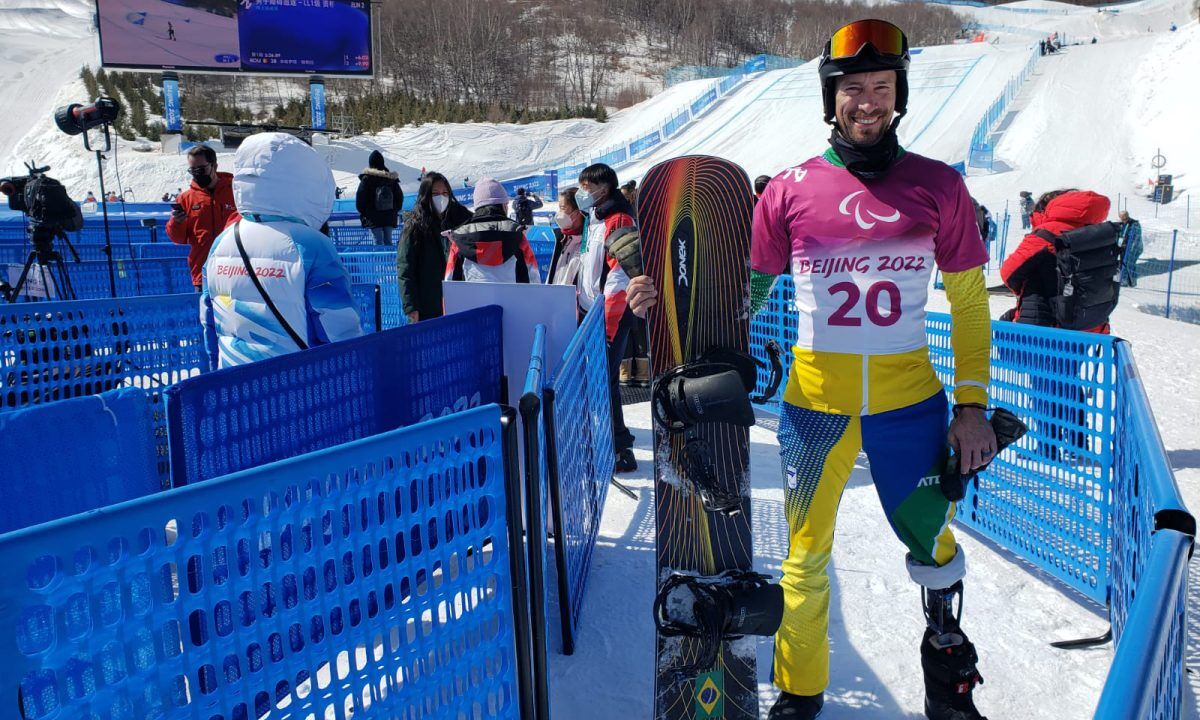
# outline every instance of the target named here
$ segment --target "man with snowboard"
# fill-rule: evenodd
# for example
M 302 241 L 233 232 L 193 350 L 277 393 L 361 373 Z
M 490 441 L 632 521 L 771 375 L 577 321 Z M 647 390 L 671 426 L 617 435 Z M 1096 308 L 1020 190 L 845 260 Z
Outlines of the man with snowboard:
M 903 31 L 887 22 L 863 19 L 834 32 L 819 64 L 826 122 L 834 126 L 827 152 L 781 173 L 770 182 L 755 209 L 752 237 L 752 313 L 764 306 L 778 274 L 792 272 L 799 323 L 792 368 L 781 411 L 779 433 L 790 540 L 783 578 L 785 614 L 776 638 L 773 679 L 782 691 L 769 716 L 773 720 L 806 720 L 819 716 L 829 678 L 829 582 L 826 570 L 831 555 L 837 506 L 860 449 L 867 451 L 876 488 L 892 529 L 908 548 L 907 567 L 921 589 L 927 627 L 920 650 L 926 690 L 925 712 L 933 720 L 981 720 L 971 694 L 980 681 L 974 647 L 958 624 L 966 560 L 949 527 L 956 508 L 938 483 L 950 442 L 964 475 L 987 464 L 996 453 L 996 439 L 985 413 L 989 372 L 990 320 L 982 267 L 988 260 L 963 179 L 950 166 L 901 149 L 895 130 L 907 109 L 909 50 Z M 953 419 L 946 433 L 947 399 L 930 363 L 925 332 L 926 290 L 935 265 L 941 270 L 951 308 L 955 377 Z M 657 294 L 649 276 L 632 279 L 627 294 L 631 310 L 643 317 Z

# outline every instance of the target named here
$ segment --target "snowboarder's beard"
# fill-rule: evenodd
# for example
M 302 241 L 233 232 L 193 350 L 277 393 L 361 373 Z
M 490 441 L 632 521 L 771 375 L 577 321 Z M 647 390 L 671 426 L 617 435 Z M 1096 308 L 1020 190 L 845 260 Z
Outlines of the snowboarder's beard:
M 854 143 L 843 134 L 835 124 L 829 140 L 831 146 L 850 172 L 861 179 L 867 180 L 883 177 L 899 156 L 900 150 L 896 129 L 896 124 L 894 120 L 878 141 L 870 145 L 861 145 Z

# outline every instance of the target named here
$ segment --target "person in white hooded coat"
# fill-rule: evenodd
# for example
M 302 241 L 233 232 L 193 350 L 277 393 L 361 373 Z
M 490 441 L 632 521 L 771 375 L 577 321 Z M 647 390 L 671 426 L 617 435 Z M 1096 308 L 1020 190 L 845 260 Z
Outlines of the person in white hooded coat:
M 242 220 L 227 228 L 215 241 L 205 267 L 200 311 L 215 364 L 222 368 L 245 364 L 309 347 L 356 337 L 363 333 L 351 293 L 351 283 L 331 240 L 318 230 L 330 216 L 336 187 L 330 169 L 314 150 L 295 137 L 281 133 L 260 133 L 245 140 L 234 158 L 233 193 Z M 248 275 L 247 264 L 252 267 L 263 292 Z M 246 255 L 239 248 L 239 238 Z

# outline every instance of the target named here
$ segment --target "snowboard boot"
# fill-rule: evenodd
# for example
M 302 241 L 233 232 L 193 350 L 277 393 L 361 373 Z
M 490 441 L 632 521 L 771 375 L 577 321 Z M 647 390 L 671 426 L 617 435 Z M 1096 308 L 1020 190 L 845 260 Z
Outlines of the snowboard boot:
M 614 473 L 627 473 L 634 472 L 638 469 L 638 465 L 631 449 L 623 449 L 616 453 L 614 468 Z
M 767 720 L 814 720 L 820 716 L 823 708 L 823 693 L 810 696 L 795 695 L 785 692 L 781 692 L 777 700 L 769 712 Z
M 627 387 L 631 385 L 632 377 L 631 369 L 632 369 L 633 360 L 629 359 L 623 359 L 619 365 L 619 385 Z
M 703 640 L 693 662 L 674 670 L 683 675 L 693 675 L 716 664 L 722 641 L 748 636 L 772 636 L 777 632 L 782 620 L 784 607 L 782 586 L 771 582 L 769 577 L 752 571 L 731 569 L 710 577 L 678 572 L 672 574 L 663 581 L 654 602 L 653 610 L 655 623 L 660 635 L 664 637 L 686 636 Z
M 649 358 L 644 357 L 634 358 L 634 370 L 632 384 L 637 387 L 646 388 L 650 387 L 650 369 Z
M 921 659 L 926 691 L 925 713 L 928 720 L 986 720 L 975 707 L 972 696 L 975 686 L 984 683 L 977 669 L 977 654 L 975 648 L 960 627 L 962 582 L 960 581 L 942 591 L 923 588 L 923 603 L 928 625 L 921 646 Z

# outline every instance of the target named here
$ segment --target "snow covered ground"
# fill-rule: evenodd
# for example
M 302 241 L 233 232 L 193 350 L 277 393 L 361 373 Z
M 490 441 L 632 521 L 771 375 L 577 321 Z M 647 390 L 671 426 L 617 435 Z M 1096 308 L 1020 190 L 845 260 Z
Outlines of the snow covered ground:
M 977 645 L 985 684 L 976 692 L 981 710 L 992 718 L 1091 718 L 1112 657 L 1112 645 L 1072 651 L 1051 648 L 1052 641 L 1099 635 L 1109 627 L 1104 612 L 989 541 L 958 527 L 956 532 L 969 560 L 962 623 Z M 918 593 L 904 569 L 904 547 L 890 532 L 871 481 L 865 457 L 861 456 L 842 499 L 831 570 L 831 681 L 824 718 L 923 719 L 918 649 L 923 625 Z M 575 656 L 551 655 L 551 691 L 555 716 L 583 720 L 646 716 L 653 694 L 654 641 L 650 610 L 654 592 L 654 513 L 649 405 L 626 406 L 626 420 L 636 436 L 639 472 L 621 478 L 638 492 L 637 501 L 610 489 L 582 617 L 581 634 Z M 1119 308 L 1112 319 L 1115 333 L 1131 341 L 1170 457 L 1189 506 L 1200 507 L 1200 436 L 1192 419 L 1200 415 L 1200 368 L 1195 361 L 1200 344 L 1200 328 Z M 787 542 L 778 449 L 769 414 L 751 432 L 751 462 L 756 569 L 778 577 Z M 777 693 L 769 683 L 771 642 L 759 641 L 760 698 L 765 712 Z M 996 297 L 992 305 L 994 318 L 1010 306 L 1010 300 Z M 947 311 L 944 295 L 934 292 L 929 308 Z M 620 663 L 619 687 L 611 687 L 612 664 Z M 1197 662 L 1200 649 L 1194 634 L 1189 664 Z M 1197 694 L 1194 685 L 1187 699 L 1194 719 Z M 1193 583 L 1200 572 L 1200 563 L 1193 563 Z

